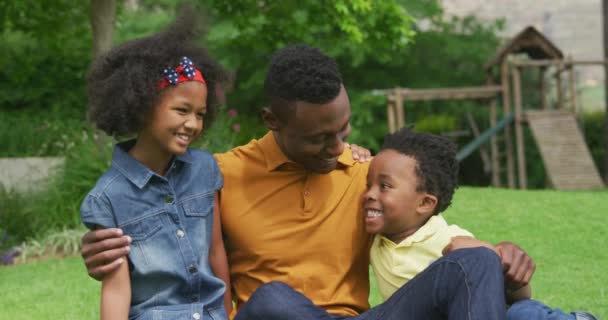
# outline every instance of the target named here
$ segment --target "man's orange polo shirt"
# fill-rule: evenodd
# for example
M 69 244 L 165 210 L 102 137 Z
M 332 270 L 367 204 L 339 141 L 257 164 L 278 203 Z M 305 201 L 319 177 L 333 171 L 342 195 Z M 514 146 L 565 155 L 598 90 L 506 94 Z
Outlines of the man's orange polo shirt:
M 253 140 L 248 144 L 216 156 L 224 178 L 224 186 L 221 192 L 220 205 L 223 231 L 227 246 L 231 280 L 238 309 L 260 285 L 273 281 L 283 281 L 309 298 L 317 305 L 336 315 L 355 315 L 368 309 L 369 280 L 368 273 L 370 237 L 365 231 L 360 198 L 365 188 L 368 163 L 362 164 L 353 160 L 349 148 L 339 158 L 338 169 L 326 174 L 311 173 L 289 160 L 279 148 L 273 135 L 270 131 L 261 140 Z

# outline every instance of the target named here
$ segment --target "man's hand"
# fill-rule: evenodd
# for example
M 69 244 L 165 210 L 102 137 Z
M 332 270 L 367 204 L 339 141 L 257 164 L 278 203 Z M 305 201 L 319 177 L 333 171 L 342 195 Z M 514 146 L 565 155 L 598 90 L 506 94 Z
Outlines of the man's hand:
M 516 245 L 510 242 L 499 242 L 496 246 L 501 253 L 501 262 L 503 269 L 506 283 L 505 284 L 507 290 L 516 290 L 524 286 L 528 285 L 535 270 L 536 266 L 531 257 L 524 251 Z
M 102 229 L 87 232 L 81 239 L 82 244 L 81 253 L 85 263 L 89 275 L 96 280 L 102 280 L 105 276 L 118 268 L 122 263 L 126 262 L 126 256 L 130 250 L 128 246 L 131 242 L 131 238 L 127 236 L 123 236 L 122 229 L 112 228 Z
M 357 160 L 362 163 L 370 161 L 373 157 L 371 156 L 371 152 L 367 149 L 362 147 L 355 144 L 347 144 L 350 148 L 352 152 L 352 156 L 354 160 Z
M 455 236 L 457 237 L 452 237 L 451 242 L 447 245 L 446 245 L 442 251 L 442 254 L 445 255 L 452 251 L 459 249 L 468 248 L 485 247 L 490 249 L 497 253 L 498 256 L 501 256 L 501 254 L 495 247 L 488 243 L 468 236 Z

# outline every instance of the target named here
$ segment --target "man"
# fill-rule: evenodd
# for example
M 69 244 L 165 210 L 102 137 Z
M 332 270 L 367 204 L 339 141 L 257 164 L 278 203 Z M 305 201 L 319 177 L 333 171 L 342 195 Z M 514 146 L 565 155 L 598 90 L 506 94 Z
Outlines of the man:
M 502 262 L 492 250 L 480 248 L 456 250 L 436 262 L 434 267 L 410 282 L 383 304 L 368 311 L 369 280 L 368 273 L 370 236 L 365 233 L 360 197 L 365 189 L 368 164 L 356 162 L 344 142 L 350 132 L 350 103 L 335 61 L 316 49 L 304 46 L 290 46 L 277 52 L 272 59 L 265 82 L 265 91 L 270 106 L 262 111 L 263 119 L 270 132 L 260 139 L 216 156 L 224 177 L 219 206 L 227 248 L 232 286 L 238 310 L 237 319 L 339 319 L 353 317 L 360 319 L 505 319 L 505 309 L 503 280 L 511 287 L 521 287 L 529 282 L 535 267 L 529 256 L 511 242 L 496 245 L 502 253 Z M 82 253 L 90 275 L 98 279 L 112 271 L 127 252 L 128 239 L 116 237 L 118 230 L 90 231 L 83 239 Z

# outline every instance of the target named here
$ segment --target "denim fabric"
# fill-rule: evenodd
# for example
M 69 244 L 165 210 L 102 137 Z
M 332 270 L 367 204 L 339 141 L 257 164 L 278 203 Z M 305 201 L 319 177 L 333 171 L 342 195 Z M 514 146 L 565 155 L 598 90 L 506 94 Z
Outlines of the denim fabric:
M 119 227 L 133 239 L 129 256 L 132 296 L 129 319 L 195 319 L 210 315 L 212 319 L 226 319 L 223 303 L 224 283 L 212 273 L 208 260 L 213 221 L 214 192 L 222 187 L 223 180 L 215 159 L 206 152 L 190 149 L 185 154 L 175 156 L 165 176 L 159 176 L 126 153 L 135 141 L 129 141 L 115 146 L 111 168 L 98 180 L 95 187 L 84 199 L 81 209 L 82 222 L 88 227 Z
M 282 282 L 271 282 L 259 287 L 239 311 L 235 320 L 302 320 L 306 319 L 327 320 L 420 320 L 449 319 L 484 320 L 505 319 L 504 280 L 498 256 L 488 248 L 474 248 L 457 250 L 439 259 L 399 289 L 385 302 L 358 316 L 348 317 L 331 315 L 316 305 L 309 299 Z
M 574 315 L 565 313 L 559 309 L 553 309 L 542 303 L 537 301 L 528 299 L 515 302 L 508 310 L 507 313 L 507 320 L 577 320 Z

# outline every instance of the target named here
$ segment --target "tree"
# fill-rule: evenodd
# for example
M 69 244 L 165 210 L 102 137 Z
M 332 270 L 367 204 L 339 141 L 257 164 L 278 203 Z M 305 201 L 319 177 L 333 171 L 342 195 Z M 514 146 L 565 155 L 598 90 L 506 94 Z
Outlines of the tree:
M 116 13 L 116 0 L 91 0 L 90 17 L 90 22 L 92 30 L 93 40 L 93 57 L 96 57 L 109 50 L 112 46 L 114 25 Z
M 395 51 L 408 45 L 413 37 L 412 27 L 413 21 L 406 9 L 395 0 L 376 1 L 368 0 L 304 1 L 207 0 L 201 2 L 214 20 L 207 38 L 207 43 L 218 58 L 235 73 L 235 94 L 231 95 L 230 100 L 240 106 L 245 106 L 254 112 L 262 101 L 262 89 L 263 77 L 270 55 L 276 50 L 292 43 L 304 43 L 320 48 L 331 56 L 342 62 L 347 61 L 349 65 L 358 65 L 371 57 L 385 62 L 392 58 Z M 341 63 L 342 68 L 349 67 Z
M 604 82 L 605 88 L 605 110 L 604 133 L 604 180 L 607 185 L 608 183 L 608 67 L 604 66 L 605 74 L 605 78 Z M 604 52 L 604 59 L 608 61 L 608 0 L 602 0 L 603 24 L 603 30 Z

